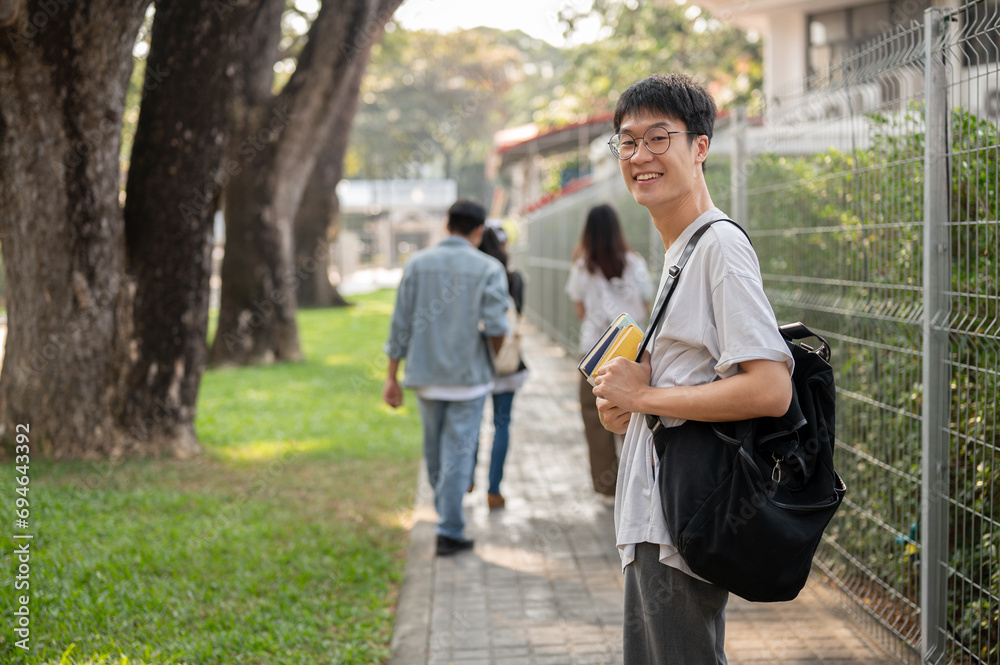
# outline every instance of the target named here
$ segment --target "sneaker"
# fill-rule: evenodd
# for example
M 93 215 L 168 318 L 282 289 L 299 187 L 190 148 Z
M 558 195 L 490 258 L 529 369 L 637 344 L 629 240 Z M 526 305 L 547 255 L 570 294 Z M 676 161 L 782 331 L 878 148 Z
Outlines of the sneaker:
M 474 540 L 464 538 L 456 539 L 439 534 L 437 536 L 436 555 L 443 556 L 451 555 L 464 550 L 471 549 L 474 544 Z
M 497 493 L 488 493 L 487 498 L 489 509 L 492 510 L 502 508 L 505 506 L 505 498 L 501 494 Z

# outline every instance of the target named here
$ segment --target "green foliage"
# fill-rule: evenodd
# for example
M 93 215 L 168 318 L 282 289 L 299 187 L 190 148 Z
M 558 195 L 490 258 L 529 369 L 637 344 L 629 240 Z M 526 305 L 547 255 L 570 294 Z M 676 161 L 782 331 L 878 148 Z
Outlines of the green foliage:
M 526 52 L 542 56 L 544 49 L 532 39 L 525 42 L 508 33 L 483 28 L 444 34 L 426 31 L 407 31 L 394 26 L 373 49 L 361 91 L 361 102 L 345 164 L 345 176 L 370 178 L 441 177 L 456 178 L 463 165 L 484 163 L 493 141 L 493 134 L 508 124 L 512 114 L 503 98 L 513 85 L 528 78 Z
M 705 81 L 721 106 L 759 99 L 762 76 L 761 43 L 690 6 L 673 2 L 639 3 L 636 8 L 619 1 L 598 1 L 593 10 L 579 14 L 569 8 L 559 15 L 571 34 L 582 20 L 600 20 L 606 33 L 597 41 L 559 48 L 521 33 L 482 28 L 445 33 L 405 30 L 403 26 L 390 24 L 381 42 L 375 46 L 362 88 L 361 102 L 345 165 L 345 176 L 351 178 L 456 177 L 463 166 L 484 164 L 492 147 L 495 131 L 533 121 L 544 127 L 557 126 L 610 112 L 619 93 L 636 80 L 657 71 L 686 71 Z
M 591 9 L 581 12 L 569 9 L 559 14 L 571 36 L 583 20 L 598 20 L 602 26 L 600 39 L 573 47 L 568 52 L 571 64 L 559 81 L 548 104 L 538 109 L 535 119 L 543 124 L 556 125 L 612 110 L 618 95 L 630 84 L 652 73 L 681 72 L 692 74 L 706 84 L 720 106 L 748 104 L 760 98 L 762 79 L 761 42 L 732 26 L 710 16 L 695 5 L 672 2 L 637 2 L 633 0 L 596 0 Z
M 207 372 L 203 381 L 196 427 L 207 454 L 192 461 L 156 460 L 57 464 L 32 460 L 30 492 L 33 539 L 30 577 L 31 651 L 14 648 L 9 630 L 0 641 L 0 662 L 12 663 L 140 665 L 264 663 L 312 665 L 319 662 L 359 664 L 387 661 L 396 591 L 402 575 L 407 537 L 405 518 L 412 507 L 420 449 L 418 420 L 412 402 L 393 412 L 380 402 L 385 360 L 380 348 L 388 327 L 394 292 L 385 291 L 360 298 L 354 307 L 300 312 L 300 328 L 311 357 L 304 363 Z M 15 570 L 9 528 L 1 537 L 4 570 Z M 11 616 L 15 595 L 8 586 L 2 600 L 4 615 Z M 5 511 L 13 500 L 9 486 L 2 497 Z M 4 477 L 14 477 L 10 464 L 4 464 Z
M 573 152 L 554 156 L 543 159 L 540 171 L 546 174 L 541 187 L 545 193 L 556 193 L 574 179 L 580 177 L 580 159 L 577 153 Z
M 303 47 L 308 40 L 308 33 L 319 12 L 320 4 L 317 0 L 285 0 L 285 8 L 280 22 L 281 35 L 278 46 L 278 51 L 274 67 L 274 77 L 272 83 L 272 92 L 276 95 L 282 90 L 289 80 L 297 67 L 298 59 Z

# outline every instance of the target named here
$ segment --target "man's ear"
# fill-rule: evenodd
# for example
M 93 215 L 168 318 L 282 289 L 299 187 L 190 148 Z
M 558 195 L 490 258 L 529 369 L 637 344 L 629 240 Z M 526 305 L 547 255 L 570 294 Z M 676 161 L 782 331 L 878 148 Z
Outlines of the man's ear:
M 697 164 L 706 161 L 709 147 L 709 138 L 703 134 L 696 137 L 695 144 L 695 156 Z

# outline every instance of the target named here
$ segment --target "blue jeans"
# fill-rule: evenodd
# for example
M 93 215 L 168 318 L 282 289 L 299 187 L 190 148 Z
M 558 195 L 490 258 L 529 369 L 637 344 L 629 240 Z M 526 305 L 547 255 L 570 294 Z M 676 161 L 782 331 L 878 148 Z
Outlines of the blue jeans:
M 493 407 L 494 435 L 489 472 L 489 481 L 488 494 L 500 494 L 500 485 L 503 475 L 503 468 L 509 445 L 509 430 L 514 392 L 493 394 Z
M 424 452 L 430 484 L 433 488 L 435 508 L 439 518 L 437 533 L 450 538 L 463 539 L 465 520 L 462 502 L 469 484 L 469 471 L 477 445 L 485 399 L 485 395 L 476 399 L 460 401 L 426 400 L 418 397 L 424 434 Z

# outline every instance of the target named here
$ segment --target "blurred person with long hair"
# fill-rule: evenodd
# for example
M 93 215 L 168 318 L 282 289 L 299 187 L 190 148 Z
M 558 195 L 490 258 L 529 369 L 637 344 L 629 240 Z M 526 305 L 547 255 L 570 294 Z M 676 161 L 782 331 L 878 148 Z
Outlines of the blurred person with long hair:
M 522 358 L 518 358 L 516 370 L 509 373 L 501 373 L 499 366 L 492 391 L 492 397 L 494 432 L 488 478 L 487 501 L 490 510 L 503 508 L 506 501 L 500 490 L 504 466 L 509 447 L 512 409 L 515 392 L 523 386 L 528 376 L 528 370 Z M 510 299 L 508 310 L 508 324 L 511 328 L 509 335 L 516 335 L 516 328 L 523 306 L 523 278 L 518 271 L 509 269 L 506 245 L 506 233 L 501 227 L 499 220 L 489 219 L 479 247 L 481 251 L 499 260 L 506 270 Z M 505 338 L 505 344 L 511 342 Z
M 589 351 L 616 317 L 626 311 L 641 327 L 645 324 L 653 288 L 646 263 L 639 254 L 631 250 L 623 234 L 617 213 L 610 205 L 602 204 L 590 208 L 581 237 L 574 251 L 570 274 L 565 290 L 574 304 L 576 317 L 581 320 L 578 351 L 581 357 Z M 601 424 L 592 385 L 581 376 L 579 388 L 581 411 L 589 453 L 592 482 L 595 491 L 611 503 L 615 494 L 618 465 L 618 454 L 615 435 Z

